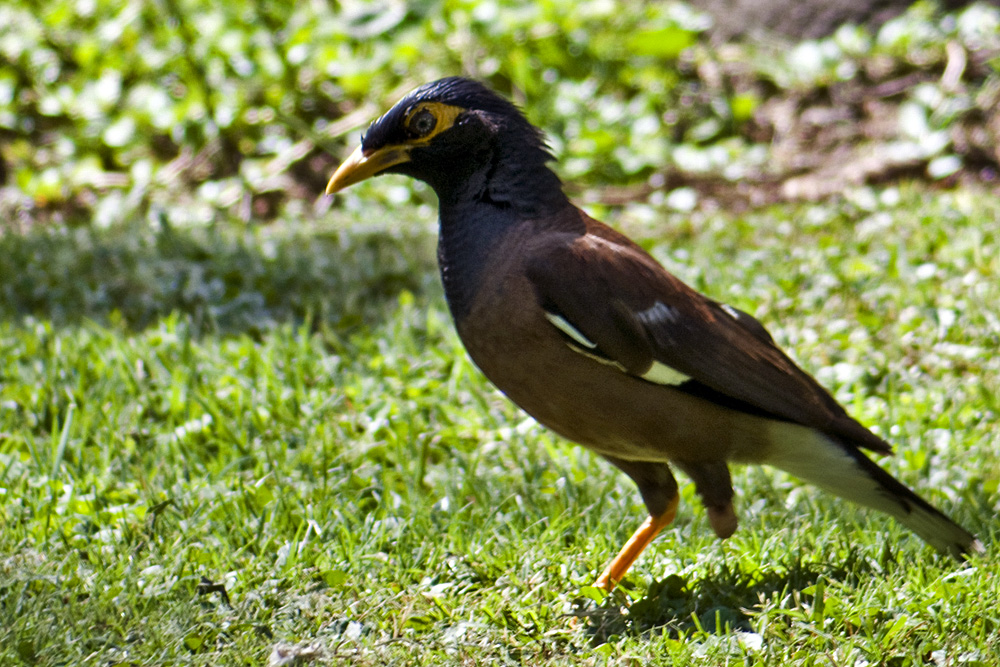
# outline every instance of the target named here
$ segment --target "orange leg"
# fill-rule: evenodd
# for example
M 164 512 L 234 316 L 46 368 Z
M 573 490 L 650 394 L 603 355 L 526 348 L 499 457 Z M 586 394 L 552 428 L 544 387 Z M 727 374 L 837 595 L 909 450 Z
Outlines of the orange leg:
M 635 532 L 595 582 L 593 586 L 610 592 L 625 575 L 630 567 L 661 530 L 674 520 L 679 501 L 679 495 L 675 495 L 672 499 L 663 513 L 657 516 L 649 516 L 646 520 Z

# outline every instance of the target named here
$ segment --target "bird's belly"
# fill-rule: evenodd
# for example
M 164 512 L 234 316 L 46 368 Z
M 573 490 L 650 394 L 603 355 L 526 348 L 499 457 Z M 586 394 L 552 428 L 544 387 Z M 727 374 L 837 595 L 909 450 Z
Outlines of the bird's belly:
M 505 395 L 544 425 L 564 437 L 602 454 L 627 460 L 708 462 L 756 460 L 769 449 L 767 420 L 728 409 L 672 388 L 647 382 L 573 351 L 548 323 L 522 322 L 513 312 L 507 319 L 496 320 L 496 329 L 473 331 L 459 325 L 459 332 L 474 362 Z

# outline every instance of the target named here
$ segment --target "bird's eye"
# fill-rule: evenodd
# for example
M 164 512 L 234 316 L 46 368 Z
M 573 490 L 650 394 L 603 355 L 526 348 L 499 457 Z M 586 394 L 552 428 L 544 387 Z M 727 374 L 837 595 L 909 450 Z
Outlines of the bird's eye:
M 435 127 L 437 123 L 436 117 L 428 110 L 424 109 L 419 111 L 411 117 L 408 123 L 408 128 L 416 137 L 423 137 L 430 133 Z

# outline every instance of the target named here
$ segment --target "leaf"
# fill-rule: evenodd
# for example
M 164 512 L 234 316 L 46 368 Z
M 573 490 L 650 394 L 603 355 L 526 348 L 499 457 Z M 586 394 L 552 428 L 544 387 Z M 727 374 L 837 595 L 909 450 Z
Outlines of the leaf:
M 675 59 L 687 48 L 694 44 L 696 40 L 696 33 L 677 27 L 667 27 L 662 29 L 640 32 L 631 36 L 626 42 L 628 50 L 634 55 L 641 56 L 650 56 L 668 59 Z

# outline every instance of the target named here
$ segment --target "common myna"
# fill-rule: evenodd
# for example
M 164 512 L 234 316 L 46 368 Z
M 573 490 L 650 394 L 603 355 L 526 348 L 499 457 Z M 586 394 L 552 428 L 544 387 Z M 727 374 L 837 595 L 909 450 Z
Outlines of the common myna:
M 650 515 L 594 584 L 611 590 L 655 535 L 673 520 L 680 499 L 670 463 L 693 479 L 716 535 L 726 539 L 737 527 L 728 462 L 769 464 L 842 497 L 892 515 L 939 551 L 958 557 L 983 548 L 978 540 L 867 458 L 862 449 L 887 455 L 890 445 L 849 416 L 828 392 L 784 355 L 761 324 L 747 313 L 705 297 L 675 278 L 631 240 L 591 217 L 570 202 L 548 163 L 553 159 L 541 134 L 514 105 L 476 81 L 454 77 L 419 86 L 371 124 L 358 147 L 329 180 L 327 194 L 381 173 L 405 174 L 428 183 L 438 196 L 440 211 L 439 264 L 447 301 L 459 334 L 473 361 L 502 392 L 537 420 L 564 437 L 592 449 L 635 480 Z

